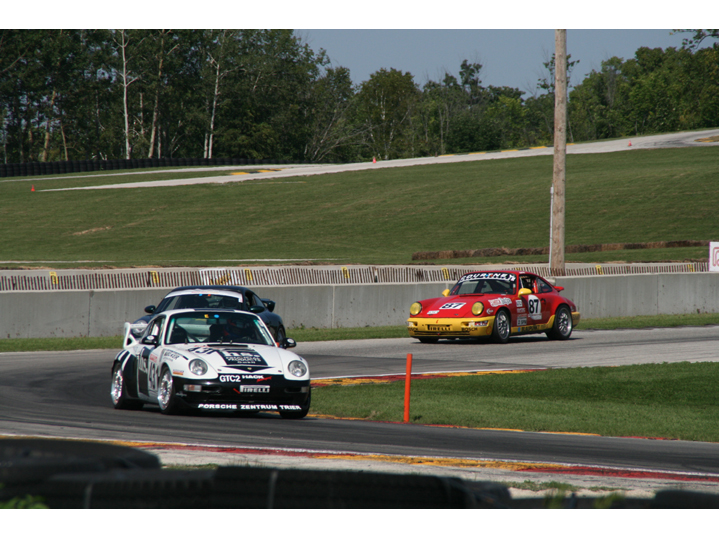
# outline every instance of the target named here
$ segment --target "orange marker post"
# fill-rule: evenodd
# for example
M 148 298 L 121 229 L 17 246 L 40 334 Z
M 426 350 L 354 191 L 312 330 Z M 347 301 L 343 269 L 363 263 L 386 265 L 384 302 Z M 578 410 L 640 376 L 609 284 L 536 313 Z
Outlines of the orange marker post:
M 410 392 L 411 381 L 412 359 L 412 354 L 407 354 L 406 373 L 405 386 L 404 409 L 404 422 L 407 423 L 409 422 Z

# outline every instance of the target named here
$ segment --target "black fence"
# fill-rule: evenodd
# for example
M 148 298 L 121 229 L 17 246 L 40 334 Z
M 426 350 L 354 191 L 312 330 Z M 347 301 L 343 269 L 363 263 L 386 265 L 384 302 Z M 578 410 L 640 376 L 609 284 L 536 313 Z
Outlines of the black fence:
M 296 164 L 290 160 L 267 159 L 232 158 L 170 158 L 119 159 L 103 160 L 87 160 L 40 162 L 32 162 L 16 164 L 0 164 L 0 178 L 7 177 L 37 176 L 98 171 L 139 169 L 150 168 L 174 167 L 219 166 L 266 165 Z

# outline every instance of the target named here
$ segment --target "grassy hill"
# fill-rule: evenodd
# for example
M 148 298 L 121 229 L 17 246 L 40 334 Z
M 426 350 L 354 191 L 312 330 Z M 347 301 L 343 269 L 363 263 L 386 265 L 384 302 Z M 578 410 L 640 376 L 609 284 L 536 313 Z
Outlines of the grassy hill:
M 257 180 L 232 184 L 157 188 L 43 192 L 47 189 L 202 175 L 159 171 L 140 176 L 45 180 L 34 180 L 35 192 L 30 189 L 31 181 L 0 180 L 0 260 L 36 261 L 36 265 L 68 266 L 189 265 L 236 265 L 221 260 L 308 259 L 337 263 L 390 264 L 411 263 L 412 252 L 495 247 L 540 247 L 548 245 L 552 156 L 542 156 L 342 173 L 284 179 Z M 699 148 L 646 150 L 567 156 L 566 244 L 583 244 L 677 240 L 719 240 L 719 188 L 719 148 Z M 569 254 L 566 261 L 636 261 L 706 259 L 706 247 L 675 249 Z M 513 262 L 546 262 L 546 256 L 513 257 Z M 506 262 L 506 259 L 457 259 L 461 262 Z M 42 261 L 97 261 L 77 264 L 43 264 Z

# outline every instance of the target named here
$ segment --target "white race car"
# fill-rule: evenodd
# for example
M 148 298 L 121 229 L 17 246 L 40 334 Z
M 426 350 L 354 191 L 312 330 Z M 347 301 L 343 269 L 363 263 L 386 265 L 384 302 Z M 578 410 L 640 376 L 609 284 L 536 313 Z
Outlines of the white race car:
M 138 338 L 133 334 L 134 324 L 125 323 L 124 348 L 115 358 L 112 368 L 111 398 L 115 408 L 138 409 L 147 403 L 159 405 L 162 413 L 171 414 L 187 408 L 203 410 L 248 413 L 276 411 L 284 418 L 299 419 L 307 415 L 311 400 L 309 367 L 304 358 L 277 345 L 267 327 L 256 314 L 241 311 L 221 309 L 181 309 L 162 312 L 153 317 Z M 285 339 L 285 347 L 297 346 L 293 339 Z

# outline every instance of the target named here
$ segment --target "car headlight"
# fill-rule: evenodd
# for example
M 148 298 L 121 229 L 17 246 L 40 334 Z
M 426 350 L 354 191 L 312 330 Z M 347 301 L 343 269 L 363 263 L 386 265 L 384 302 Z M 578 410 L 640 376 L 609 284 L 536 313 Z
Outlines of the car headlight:
M 193 359 L 189 364 L 189 368 L 192 373 L 197 376 L 201 376 L 206 374 L 208 370 L 208 366 L 203 360 L 199 359 Z
M 422 307 L 421 303 L 417 302 L 416 302 L 411 305 L 410 309 L 410 313 L 413 317 L 414 316 L 418 315 L 422 311 Z
M 479 302 L 475 302 L 473 305 L 471 310 L 473 315 L 478 316 L 483 312 L 484 307 L 483 303 Z
M 296 360 L 292 360 L 288 365 L 288 372 L 296 377 L 303 377 L 307 372 L 307 366 L 303 362 Z

